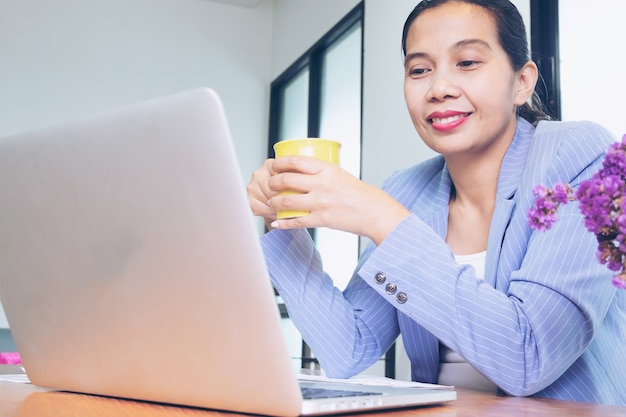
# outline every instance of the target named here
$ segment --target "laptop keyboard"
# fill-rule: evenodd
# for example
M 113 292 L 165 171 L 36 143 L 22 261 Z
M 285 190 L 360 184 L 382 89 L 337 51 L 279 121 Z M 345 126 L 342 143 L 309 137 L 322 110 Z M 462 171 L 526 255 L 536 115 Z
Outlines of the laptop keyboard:
M 362 396 L 383 395 L 379 392 L 357 391 L 337 389 L 320 388 L 306 387 L 301 387 L 302 394 L 304 399 L 313 399 L 336 398 L 358 396 Z

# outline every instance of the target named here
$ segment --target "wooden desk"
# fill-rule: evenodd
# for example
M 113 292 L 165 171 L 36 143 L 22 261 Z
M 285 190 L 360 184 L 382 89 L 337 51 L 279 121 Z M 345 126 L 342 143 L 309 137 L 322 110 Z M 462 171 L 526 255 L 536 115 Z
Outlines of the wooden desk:
M 89 417 L 103 417 L 107 416 L 118 417 L 132 416 L 155 417 L 228 417 L 236 414 L 174 406 L 78 394 L 43 390 L 32 385 L 0 381 L 0 417 L 68 417 L 72 416 Z M 626 417 L 626 407 L 616 407 L 593 404 L 528 398 L 500 397 L 483 393 L 458 389 L 458 399 L 446 405 L 396 411 L 364 414 L 369 417 L 379 416 L 392 417 L 419 417 L 423 416 L 440 417 L 524 417 L 564 416 L 571 417 Z M 7 373 L 11 369 L 0 365 L 0 373 Z

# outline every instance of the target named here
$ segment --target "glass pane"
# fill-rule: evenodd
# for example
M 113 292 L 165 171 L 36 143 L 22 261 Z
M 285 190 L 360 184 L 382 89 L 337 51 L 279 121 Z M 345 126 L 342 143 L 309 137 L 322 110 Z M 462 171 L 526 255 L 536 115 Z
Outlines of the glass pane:
M 613 132 L 618 140 L 626 133 L 626 119 L 623 115 L 624 111 L 624 98 L 626 94 L 626 78 L 623 73 L 626 66 L 626 57 L 621 46 L 624 35 L 622 26 L 626 12 L 626 3 L 622 0 L 598 0 L 591 3 L 586 0 L 568 0 L 559 2 L 559 27 L 561 106 L 563 120 L 591 120 L 601 124 Z
M 337 140 L 342 143 L 340 158 L 342 167 L 356 177 L 360 177 L 361 130 L 361 28 L 360 22 L 326 51 L 323 68 L 320 137 Z M 317 229 L 316 234 L 317 246 L 324 260 L 325 270 L 332 276 L 337 287 L 343 289 L 349 281 L 358 257 L 358 237 L 347 233 L 326 229 Z
M 347 33 L 328 49 L 324 60 L 322 84 L 322 98 L 320 136 L 342 141 L 342 167 L 358 177 L 360 173 L 361 123 L 361 29 L 360 24 Z
M 309 88 L 309 71 L 306 67 L 291 81 L 285 87 L 283 93 L 280 119 L 279 136 L 276 140 L 282 140 L 294 138 L 306 138 L 308 126 L 308 106 L 309 96 L 308 92 Z

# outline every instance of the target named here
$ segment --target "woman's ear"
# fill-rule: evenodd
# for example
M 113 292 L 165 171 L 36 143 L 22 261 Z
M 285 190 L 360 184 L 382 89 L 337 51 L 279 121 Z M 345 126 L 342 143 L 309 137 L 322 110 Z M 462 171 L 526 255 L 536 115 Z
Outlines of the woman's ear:
M 527 102 L 532 97 L 538 78 L 538 69 L 536 64 L 530 59 L 518 72 L 518 80 L 517 78 L 518 85 L 514 102 L 518 106 L 520 106 Z

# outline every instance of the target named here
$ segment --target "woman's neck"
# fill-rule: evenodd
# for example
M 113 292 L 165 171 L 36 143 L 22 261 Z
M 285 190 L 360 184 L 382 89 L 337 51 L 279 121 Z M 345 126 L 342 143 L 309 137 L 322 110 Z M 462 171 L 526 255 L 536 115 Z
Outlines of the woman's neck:
M 466 255 L 481 252 L 486 250 L 490 226 L 495 206 L 495 200 L 500 164 L 488 163 L 473 160 L 466 162 L 463 166 L 457 165 L 448 166 L 453 184 L 451 192 L 449 206 L 447 242 L 455 255 Z

